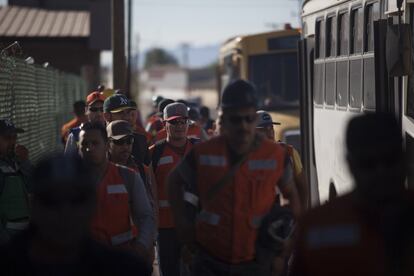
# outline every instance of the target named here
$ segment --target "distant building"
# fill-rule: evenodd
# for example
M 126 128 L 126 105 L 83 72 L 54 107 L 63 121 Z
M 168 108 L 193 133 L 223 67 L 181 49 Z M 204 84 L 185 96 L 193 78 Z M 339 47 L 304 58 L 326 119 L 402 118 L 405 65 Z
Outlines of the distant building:
M 177 66 L 169 66 L 155 66 L 149 69 L 142 71 L 140 77 L 140 90 L 139 101 L 142 114 L 147 114 L 150 112 L 151 102 L 151 98 L 156 95 L 160 95 L 164 97 L 174 99 L 174 100 L 181 99 L 200 101 L 204 104 L 206 104 L 213 108 L 217 105 L 217 98 L 215 74 L 214 68 L 189 69 L 189 70 L 184 69 Z
M 38 64 L 47 62 L 52 66 L 60 70 L 80 75 L 90 84 L 92 90 L 100 81 L 100 56 L 101 50 L 111 50 L 111 23 L 110 0 L 9 0 L 9 6 L 0 7 L 0 47 L 3 48 L 15 41 L 19 41 L 23 51 L 23 57 L 32 56 Z

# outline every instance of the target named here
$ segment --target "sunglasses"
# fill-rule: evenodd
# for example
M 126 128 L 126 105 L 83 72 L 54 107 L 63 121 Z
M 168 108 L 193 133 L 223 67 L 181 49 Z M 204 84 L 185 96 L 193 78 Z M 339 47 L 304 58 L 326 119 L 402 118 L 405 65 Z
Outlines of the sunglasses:
M 120 146 L 125 144 L 130 145 L 134 143 L 134 137 L 132 136 L 128 136 L 126 137 L 125 137 L 121 139 L 117 140 L 113 139 L 110 139 L 112 140 L 110 141 L 116 145 Z
M 175 126 L 178 125 L 185 125 L 189 122 L 188 121 L 187 119 L 176 119 L 174 120 L 168 121 L 168 123 Z
M 231 115 L 227 117 L 230 123 L 231 122 L 233 124 L 239 124 L 243 122 L 243 121 L 249 124 L 254 123 L 256 120 L 256 115 L 249 115 L 243 116 Z
M 103 112 L 103 107 L 89 107 L 89 110 L 92 112 L 97 112 L 100 111 L 98 112 Z

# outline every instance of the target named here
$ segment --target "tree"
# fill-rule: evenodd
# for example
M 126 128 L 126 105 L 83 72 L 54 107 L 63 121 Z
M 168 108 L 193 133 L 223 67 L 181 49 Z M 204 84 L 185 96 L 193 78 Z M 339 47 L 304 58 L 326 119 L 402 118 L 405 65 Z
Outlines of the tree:
M 145 58 L 145 63 L 144 67 L 147 69 L 155 65 L 178 65 L 178 62 L 176 58 L 165 50 L 161 48 L 152 48 L 146 53 Z

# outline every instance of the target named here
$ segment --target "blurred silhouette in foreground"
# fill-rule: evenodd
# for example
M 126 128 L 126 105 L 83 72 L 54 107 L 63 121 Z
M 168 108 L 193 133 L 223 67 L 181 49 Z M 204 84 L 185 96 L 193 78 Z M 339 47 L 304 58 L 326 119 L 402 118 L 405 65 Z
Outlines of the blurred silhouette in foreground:
M 134 255 L 106 247 L 90 238 L 90 223 L 96 207 L 96 188 L 94 182 L 90 178 L 89 171 L 84 168 L 80 159 L 55 156 L 38 163 L 33 175 L 33 190 L 32 213 L 29 227 L 17 236 L 7 245 L 0 249 L 0 263 L 3 275 L 128 275 L 133 273 L 137 275 L 150 275 L 145 264 Z
M 360 115 L 349 122 L 346 136 L 347 158 L 350 170 L 355 182 L 355 187 L 353 191 L 312 210 L 302 218 L 297 245 L 297 249 L 292 270 L 292 275 L 319 275 L 354 275 L 413 275 L 413 264 L 412 260 L 413 246 L 413 208 L 414 202 L 412 193 L 404 188 L 406 171 L 405 156 L 400 129 L 393 115 L 381 113 Z

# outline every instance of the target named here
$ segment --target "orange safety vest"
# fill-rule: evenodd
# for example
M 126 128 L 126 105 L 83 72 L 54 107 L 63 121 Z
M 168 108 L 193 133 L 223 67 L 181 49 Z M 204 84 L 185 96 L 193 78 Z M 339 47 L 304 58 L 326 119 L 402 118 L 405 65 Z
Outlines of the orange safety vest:
M 203 249 L 214 257 L 225 262 L 235 264 L 255 260 L 255 243 L 261 220 L 271 209 L 275 202 L 275 187 L 283 174 L 285 166 L 286 150 L 282 146 L 270 141 L 263 140 L 258 148 L 249 153 L 246 160 L 241 165 L 233 177 L 232 183 L 227 183 L 208 203 L 206 196 L 211 187 L 215 186 L 228 172 L 232 168 L 229 163 L 228 148 L 223 137 L 219 136 L 201 144 L 194 148 L 197 175 L 196 180 L 199 197 L 197 199 L 201 206 L 201 210 L 196 219 L 196 240 Z M 184 199 L 190 202 L 194 200 L 194 194 L 184 193 Z
M 188 128 L 187 137 L 189 138 L 193 138 L 202 139 L 202 128 L 196 124 L 190 124 Z M 164 128 L 158 132 L 155 137 L 155 143 L 166 139 L 167 137 L 166 129 Z
M 125 182 L 119 171 L 119 167 L 112 163 L 109 163 L 105 176 L 98 185 L 97 190 L 97 207 L 95 216 L 92 221 L 92 234 L 95 238 L 108 244 L 116 246 L 125 244 L 134 239 L 137 234 L 137 230 L 133 228 L 130 216 L 129 197 Z
M 169 199 L 167 193 L 166 181 L 169 174 L 177 165 L 181 160 L 183 156 L 178 155 L 175 151 L 174 152 L 165 140 L 166 144 L 160 157 L 158 163 L 154 172 L 156 180 L 157 186 L 158 197 L 159 217 L 159 228 L 174 228 L 175 224 L 169 202 Z M 193 144 L 188 140 L 186 145 L 185 154 L 193 147 Z M 150 147 L 151 156 L 152 155 L 157 144 Z

